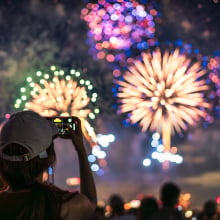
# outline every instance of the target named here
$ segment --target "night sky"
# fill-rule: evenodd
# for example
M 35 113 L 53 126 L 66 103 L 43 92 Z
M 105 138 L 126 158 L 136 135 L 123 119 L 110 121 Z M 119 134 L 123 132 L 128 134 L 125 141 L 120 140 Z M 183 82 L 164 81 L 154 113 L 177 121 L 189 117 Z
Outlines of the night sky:
M 101 112 L 94 124 L 97 133 L 111 133 L 115 135 L 115 140 L 106 151 L 108 166 L 104 175 L 100 177 L 95 175 L 99 199 L 107 200 L 111 193 L 119 193 L 126 199 L 133 199 L 138 194 L 142 193 L 158 195 L 159 186 L 166 180 L 173 180 L 181 186 L 183 192 L 192 192 L 192 207 L 200 207 L 206 199 L 215 199 L 216 196 L 220 196 L 220 147 L 220 137 L 219 133 L 220 123 L 219 118 L 215 116 L 215 122 L 205 127 L 201 123 L 195 128 L 190 128 L 184 135 L 171 138 L 173 143 L 178 149 L 179 154 L 185 159 L 181 165 L 171 164 L 168 171 L 163 171 L 160 164 L 156 162 L 150 167 L 143 167 L 142 161 L 149 150 L 150 132 L 142 133 L 139 127 L 123 127 L 124 115 L 116 115 L 115 98 L 112 93 L 113 81 L 112 68 L 107 62 L 93 59 L 89 52 L 89 46 L 86 42 L 88 28 L 85 22 L 80 17 L 80 11 L 88 3 L 84 1 L 62 0 L 0 0 L 0 114 L 3 121 L 5 114 L 14 112 L 14 102 L 18 95 L 19 89 L 24 82 L 26 77 L 32 74 L 39 69 L 45 69 L 52 65 L 56 65 L 65 68 L 77 68 L 95 85 L 99 98 L 97 102 Z M 157 23 L 156 36 L 161 45 L 168 41 L 176 41 L 180 39 L 196 48 L 198 48 L 203 56 L 212 56 L 220 51 L 220 2 L 216 0 L 157 0 L 156 2 L 161 15 L 161 22 Z M 60 151 L 61 143 L 58 143 L 59 159 L 56 177 L 58 185 L 65 186 L 60 179 L 65 177 L 61 175 L 72 176 L 78 175 L 76 157 L 66 153 L 71 150 L 68 145 L 66 152 Z M 72 168 L 71 163 L 76 167 Z

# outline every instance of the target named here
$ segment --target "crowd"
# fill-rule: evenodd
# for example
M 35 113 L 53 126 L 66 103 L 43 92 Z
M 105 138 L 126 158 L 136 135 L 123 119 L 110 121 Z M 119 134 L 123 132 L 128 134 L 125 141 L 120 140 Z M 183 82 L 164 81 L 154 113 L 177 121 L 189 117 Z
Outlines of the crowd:
M 188 207 L 181 206 L 180 197 L 180 193 L 181 191 L 178 185 L 173 182 L 167 182 L 162 185 L 160 191 L 160 198 L 158 199 L 152 195 L 148 196 L 148 195 L 144 196 L 139 200 L 133 200 L 141 203 L 134 206 L 128 206 L 129 202 L 125 202 L 120 194 L 111 195 L 108 202 L 107 206 L 98 206 L 95 212 L 95 214 L 92 220 L 220 220 L 220 211 L 218 207 L 218 203 L 214 200 L 210 200 L 204 201 L 203 207 L 199 210 L 192 210 Z
M 2 128 L 0 136 L 0 219 L 5 220 L 108 220 L 209 220 L 220 220 L 220 214 L 215 200 L 204 201 L 204 205 L 202 209 L 197 212 L 189 212 L 179 204 L 181 192 L 180 186 L 173 182 L 166 182 L 161 185 L 160 192 L 160 198 L 156 198 L 152 196 L 143 196 L 135 206 L 127 206 L 123 198 L 118 194 L 111 195 L 107 205 L 103 206 L 98 205 L 95 185 L 93 177 L 88 161 L 84 145 L 80 119 L 75 116 L 76 127 L 74 131 L 68 125 L 64 134 L 59 134 L 57 126 L 49 120 L 32 111 L 23 111 L 13 114 L 7 121 Z M 58 136 L 65 139 L 70 139 L 78 155 L 79 160 L 80 182 L 80 190 L 74 192 L 60 189 L 50 182 L 46 181 L 53 171 L 53 167 L 56 161 L 56 155 L 53 144 L 53 140 Z M 45 171 L 47 175 L 45 179 Z

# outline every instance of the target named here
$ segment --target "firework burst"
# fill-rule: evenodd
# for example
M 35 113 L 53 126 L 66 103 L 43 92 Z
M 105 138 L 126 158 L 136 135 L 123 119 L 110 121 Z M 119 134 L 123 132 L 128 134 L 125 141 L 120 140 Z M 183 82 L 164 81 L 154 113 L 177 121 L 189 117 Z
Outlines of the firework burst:
M 81 18 L 87 22 L 89 28 L 88 37 L 88 42 L 91 46 L 90 53 L 96 58 L 101 59 L 105 59 L 109 62 L 114 62 L 122 64 L 127 63 L 127 57 L 132 53 L 130 49 L 144 50 L 150 46 L 154 46 L 157 42 L 155 35 L 155 21 L 159 21 L 160 13 L 154 8 L 155 4 L 148 2 L 147 4 L 143 5 L 135 1 L 123 0 L 99 0 L 97 4 L 92 3 L 88 3 L 85 8 L 82 9 L 81 14 Z
M 117 80 L 118 90 L 117 96 L 119 101 L 119 113 L 129 113 L 128 121 L 133 124 L 138 123 L 142 127 L 142 131 L 148 130 L 162 132 L 165 151 L 169 151 L 171 133 L 180 132 L 187 129 L 188 126 L 194 126 L 201 119 L 207 117 L 207 112 L 206 110 L 210 108 L 210 104 L 205 101 L 204 94 L 209 88 L 204 79 L 201 78 L 207 73 L 201 67 L 199 62 L 192 63 L 190 59 L 185 55 L 180 53 L 178 49 L 176 49 L 170 53 L 167 50 L 162 56 L 160 49 L 157 48 L 153 53 L 148 52 L 142 54 L 143 61 L 136 61 L 123 76 L 124 80 Z
M 97 93 L 93 91 L 93 86 L 89 80 L 85 80 L 80 77 L 80 72 L 72 69 L 69 74 L 65 74 L 64 70 L 58 70 L 54 65 L 51 68 L 52 73 L 48 74 L 49 73 L 44 74 L 40 71 L 36 72 L 37 79 L 35 80 L 31 77 L 27 77 L 27 85 L 20 89 L 21 93 L 21 97 L 17 99 L 14 105 L 16 109 L 26 109 L 33 110 L 46 117 L 63 116 L 76 116 L 80 118 L 82 123 L 82 128 L 84 136 L 92 148 L 100 149 L 98 145 L 97 135 L 96 134 L 93 127 L 90 124 L 88 119 L 94 120 L 96 116 L 99 112 L 99 109 L 94 107 L 97 97 Z M 99 153 L 104 153 L 99 150 Z M 103 160 L 101 164 L 104 164 Z

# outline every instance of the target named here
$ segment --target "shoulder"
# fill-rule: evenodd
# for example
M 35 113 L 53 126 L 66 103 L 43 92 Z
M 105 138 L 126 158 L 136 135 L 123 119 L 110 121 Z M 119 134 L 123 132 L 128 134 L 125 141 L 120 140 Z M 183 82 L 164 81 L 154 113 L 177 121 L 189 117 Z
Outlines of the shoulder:
M 95 210 L 96 206 L 96 204 L 91 203 L 89 199 L 84 195 L 80 193 L 74 193 L 74 197 L 73 195 L 70 199 L 64 201 L 61 205 L 61 219 L 65 219 L 65 220 L 69 219 L 84 220 L 89 219 L 92 215 Z

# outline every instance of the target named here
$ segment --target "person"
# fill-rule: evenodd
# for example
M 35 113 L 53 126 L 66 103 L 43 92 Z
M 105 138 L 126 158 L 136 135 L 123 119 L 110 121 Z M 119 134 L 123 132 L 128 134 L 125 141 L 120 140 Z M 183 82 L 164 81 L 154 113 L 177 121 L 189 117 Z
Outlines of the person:
M 136 220 L 136 217 L 127 213 L 125 213 L 124 204 L 123 198 L 120 195 L 116 194 L 112 194 L 109 199 L 109 204 L 111 208 L 111 215 L 109 216 L 109 220 Z
M 204 204 L 203 206 L 203 210 L 198 214 L 197 219 L 198 220 L 219 220 L 220 218 L 220 217 L 217 212 L 217 204 L 215 200 L 207 200 Z
M 152 215 L 158 211 L 159 207 L 157 200 L 157 199 L 151 196 L 147 196 L 142 199 L 141 200 L 140 207 L 138 209 L 138 220 L 148 220 Z
M 178 203 L 179 198 L 181 190 L 180 189 L 178 185 L 172 182 L 166 182 L 161 186 L 160 193 L 160 198 L 162 203 L 162 207 L 159 208 L 158 211 L 153 214 L 150 218 L 150 220 L 182 220 L 183 218 L 181 213 L 176 207 L 176 206 Z
M 95 210 L 97 201 L 96 190 L 94 180 L 91 172 L 83 142 L 83 137 L 81 127 L 81 122 L 79 118 L 75 117 L 76 125 L 75 132 L 69 127 L 69 133 L 61 138 L 66 138 L 71 139 L 79 158 L 79 162 L 80 178 L 81 182 L 79 191 L 73 192 L 63 190 L 53 184 L 48 184 L 41 181 L 44 171 L 55 165 L 56 157 L 53 141 L 58 136 L 58 130 L 55 124 L 41 116 L 37 113 L 33 111 L 23 111 L 12 114 L 11 116 L 2 128 L 0 136 L 0 174 L 7 183 L 9 187 L 6 191 L 0 192 L 0 207 L 1 219 L 8 220 L 60 220 L 88 220 L 93 214 Z

